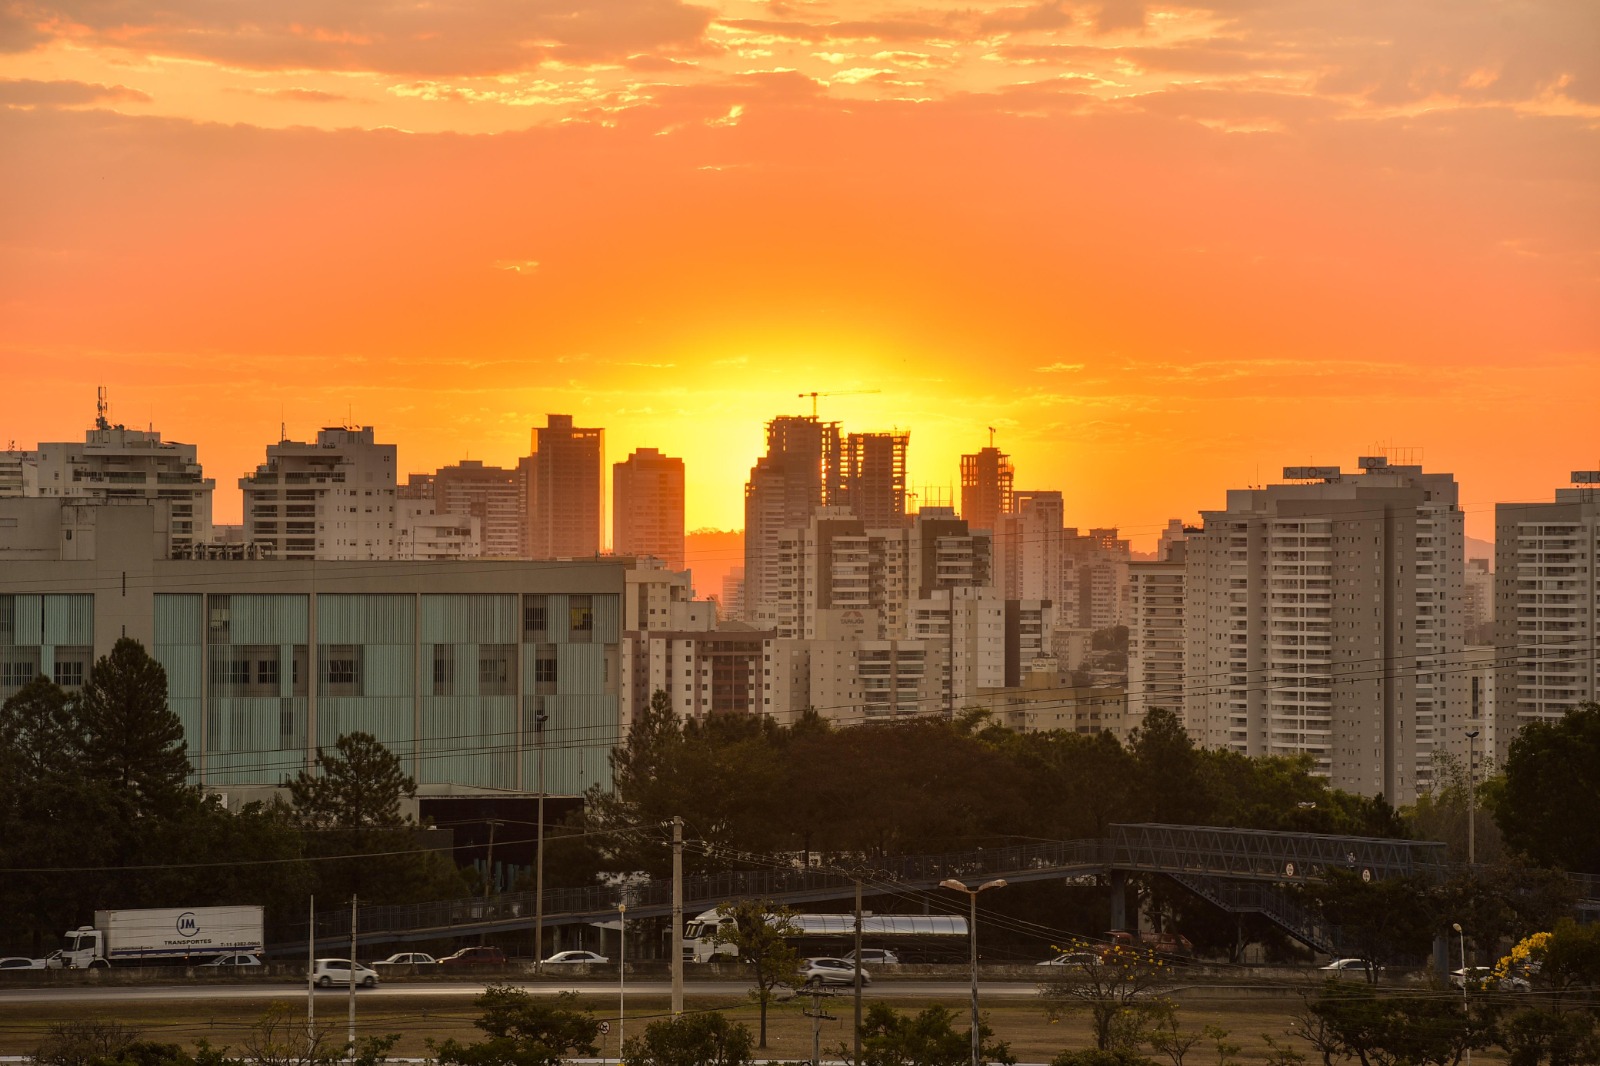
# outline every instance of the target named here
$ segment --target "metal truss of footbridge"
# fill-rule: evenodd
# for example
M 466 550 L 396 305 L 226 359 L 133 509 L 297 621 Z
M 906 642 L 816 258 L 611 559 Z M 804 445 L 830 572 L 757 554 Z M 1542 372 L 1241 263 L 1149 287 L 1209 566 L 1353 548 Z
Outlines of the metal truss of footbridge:
M 946 854 L 875 860 L 859 874 L 868 895 L 932 890 L 945 878 L 1015 881 L 1109 878 L 1112 885 L 1111 927 L 1122 927 L 1119 886 L 1129 874 L 1164 874 L 1228 911 L 1262 913 L 1304 942 L 1325 951 L 1335 951 L 1337 935 L 1295 905 L 1289 887 L 1319 880 L 1332 868 L 1351 870 L 1372 881 L 1413 874 L 1441 880 L 1450 873 L 1443 843 L 1161 824 L 1117 824 L 1108 838 L 1038 843 Z M 357 941 L 370 945 L 529 930 L 534 922 L 535 898 L 531 891 L 423 904 L 362 908 Z M 690 916 L 734 899 L 763 898 L 792 907 L 853 897 L 857 876 L 836 868 L 771 866 L 683 878 L 683 909 Z M 672 882 L 662 879 L 609 887 L 546 890 L 543 923 L 550 927 L 616 920 L 619 902 L 625 902 L 630 920 L 671 915 Z M 318 918 L 317 943 L 331 947 L 349 944 L 349 913 L 341 909 Z M 1591 878 L 1581 883 L 1585 896 L 1600 897 L 1600 885 Z M 1600 909 L 1600 898 L 1585 901 Z

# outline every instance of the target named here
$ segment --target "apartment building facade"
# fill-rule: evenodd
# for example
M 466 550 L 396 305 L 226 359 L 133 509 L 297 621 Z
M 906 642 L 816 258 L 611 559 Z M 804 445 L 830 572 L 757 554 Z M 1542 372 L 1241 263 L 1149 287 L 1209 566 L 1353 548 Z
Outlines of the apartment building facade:
M 745 486 L 743 618 L 758 625 L 775 625 L 778 613 L 778 596 L 783 567 L 780 544 L 787 531 L 807 526 L 817 508 L 837 503 L 840 492 L 840 432 L 838 423 L 821 421 L 814 417 L 782 416 L 769 422 L 766 428 L 766 453 L 758 459 Z
M 204 474 L 195 446 L 162 440 L 161 433 L 111 424 L 106 418 L 103 407 L 94 427 L 86 431 L 82 442 L 41 442 L 37 449 L 0 451 L 0 498 L 76 499 L 91 502 L 159 502 L 170 511 L 169 545 L 178 554 L 213 541 L 213 501 L 215 481 Z
M 287 560 L 389 560 L 398 556 L 396 445 L 376 443 L 373 427 L 323 427 L 313 443 L 284 440 L 267 447 L 265 461 L 237 482 L 242 492 L 247 541 L 272 558 Z
M 612 495 L 613 534 L 612 549 L 616 555 L 645 556 L 660 559 L 669 570 L 680 571 L 685 567 L 685 479 L 683 459 L 664 455 L 654 447 L 634 450 L 626 461 L 613 464 Z
M 604 429 L 577 427 L 571 414 L 549 414 L 546 426 L 533 429 L 533 454 L 518 466 L 524 482 L 521 497 L 525 503 L 526 557 L 536 559 L 573 559 L 597 556 L 602 546 Z
M 475 519 L 479 534 L 481 555 L 496 558 L 521 558 L 525 519 L 518 471 L 485 464 L 477 460 L 463 460 L 459 463 L 439 468 L 430 478 L 437 515 L 468 516 Z
M 1127 711 L 1128 720 L 1136 724 L 1152 709 L 1168 710 L 1187 723 L 1184 695 L 1185 681 L 1185 544 L 1180 540 L 1169 546 L 1166 561 L 1137 560 L 1129 563 L 1130 599 L 1127 654 L 1128 658 Z
M 1336 467 L 1284 468 L 1285 484 L 1229 492 L 1226 510 L 1203 512 L 1204 526 L 1187 537 L 1185 583 L 1185 711 L 1192 733 L 1207 744 L 1250 755 L 1310 753 L 1318 771 L 1338 787 L 1403 803 L 1431 784 L 1435 751 L 1464 755 L 1467 715 L 1464 674 L 1457 668 L 1463 649 L 1463 521 L 1453 477 L 1378 457 L 1362 457 L 1360 474 L 1345 475 Z
M 1496 646 L 1507 667 L 1497 675 L 1496 700 L 1498 753 L 1502 760 L 1517 731 L 1530 722 L 1556 720 L 1584 702 L 1600 699 L 1600 484 L 1600 471 L 1572 471 L 1570 488 L 1557 488 L 1553 503 L 1503 503 L 1496 506 L 1495 618 Z

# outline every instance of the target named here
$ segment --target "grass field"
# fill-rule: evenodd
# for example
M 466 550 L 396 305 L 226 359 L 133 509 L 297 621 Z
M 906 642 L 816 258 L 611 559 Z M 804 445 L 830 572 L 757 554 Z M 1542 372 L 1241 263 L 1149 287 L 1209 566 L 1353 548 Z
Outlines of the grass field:
M 36 1048 L 53 1023 L 90 1018 L 119 1021 L 140 1031 L 143 1038 L 192 1046 L 203 1040 L 240 1051 L 267 1008 L 265 1001 L 201 1003 L 157 1002 L 89 1008 L 79 1004 L 0 1005 L 0 1055 L 26 1055 Z M 358 997 L 358 1035 L 400 1034 L 395 1057 L 426 1057 L 430 1041 L 477 1038 L 473 1000 L 465 997 L 422 997 L 391 1000 Z M 1231 1061 L 1243 1064 L 1266 1063 L 1267 1048 L 1261 1033 L 1284 1039 L 1301 1000 L 1293 994 L 1188 994 L 1180 999 L 1180 1023 L 1189 1030 L 1211 1025 L 1230 1031 L 1229 1041 L 1243 1046 Z M 1039 1004 L 1016 999 L 996 1001 L 983 1007 L 991 1025 L 1022 1062 L 1047 1062 L 1060 1051 L 1090 1045 L 1088 1021 L 1079 1015 L 1052 1024 Z M 812 1021 L 800 1013 L 809 996 L 770 1009 L 767 1053 L 774 1059 L 809 1060 L 812 1044 Z M 823 1002 L 832 1019 L 821 1022 L 823 1055 L 850 1041 L 854 1001 L 846 994 Z M 720 1010 L 756 1030 L 758 1018 L 755 1006 L 742 996 L 688 996 L 684 1002 L 688 1010 Z M 666 997 L 641 995 L 627 998 L 627 1031 L 634 1036 L 669 1010 Z M 346 997 L 324 994 L 317 997 L 318 1027 L 330 1030 L 335 1044 L 342 1042 L 347 1026 Z M 580 1003 L 614 1024 L 602 1052 L 614 1058 L 617 1044 L 615 995 L 584 995 Z M 889 1000 L 896 1008 L 915 1011 L 936 1001 L 957 1011 L 960 1027 L 965 1029 L 966 999 L 917 996 L 908 986 L 907 995 Z M 1214 1046 L 1203 1041 L 1188 1055 L 1185 1066 L 1211 1066 L 1219 1060 Z M 305 994 L 286 992 L 280 1001 L 296 1020 L 304 1018 Z M 1497 1053 L 1478 1053 L 1474 1062 L 1486 1064 L 1504 1061 Z

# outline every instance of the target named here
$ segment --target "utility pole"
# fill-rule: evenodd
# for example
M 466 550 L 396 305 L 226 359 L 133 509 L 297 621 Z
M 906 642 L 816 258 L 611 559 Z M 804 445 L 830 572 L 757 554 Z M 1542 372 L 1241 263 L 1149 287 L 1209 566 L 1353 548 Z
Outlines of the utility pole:
M 542 698 L 536 696 L 536 707 L 534 719 L 537 749 L 537 771 L 536 858 L 535 909 L 535 974 L 541 973 L 544 950 L 542 934 L 544 901 L 543 882 L 544 878 L 545 792 L 545 751 L 543 729 L 548 716 L 542 712 Z
M 491 897 L 491 890 L 494 883 L 493 874 L 493 853 L 496 829 L 502 822 L 497 819 L 492 818 L 487 820 L 489 832 L 486 861 L 484 875 L 484 886 L 483 897 L 486 902 Z
M 353 1058 L 355 1053 L 356 1039 L 356 982 L 357 924 L 357 897 L 354 893 L 351 898 L 351 926 L 349 968 L 348 1011 L 348 1054 Z
M 313 894 L 309 899 L 308 930 L 307 984 L 308 997 L 307 1008 L 307 1031 L 308 1047 L 315 1043 L 315 900 Z
M 683 819 L 675 815 L 672 820 L 672 903 L 670 947 L 671 955 L 671 1014 L 675 1018 L 683 1013 L 683 864 Z
M 826 992 L 818 985 L 811 988 L 812 1008 L 802 1012 L 813 1020 L 813 1046 L 812 1055 L 810 1060 L 811 1066 L 820 1066 L 821 1036 L 821 1021 L 826 1020 L 836 1020 L 836 1017 L 823 1011 L 821 1004 L 823 995 L 832 995 L 831 991 Z
M 854 919 L 854 1055 L 852 1062 L 857 1064 L 861 1063 L 862 995 L 862 880 L 858 877 L 855 881 Z

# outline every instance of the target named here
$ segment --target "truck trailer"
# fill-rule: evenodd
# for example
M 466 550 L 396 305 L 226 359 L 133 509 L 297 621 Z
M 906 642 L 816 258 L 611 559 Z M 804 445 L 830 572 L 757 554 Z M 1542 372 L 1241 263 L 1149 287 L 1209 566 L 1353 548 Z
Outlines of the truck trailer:
M 263 909 L 259 906 L 240 906 L 107 910 L 95 911 L 94 924 L 65 932 L 61 947 L 47 958 L 49 968 L 84 969 L 120 964 L 196 962 L 231 953 L 260 953 L 263 948 Z

